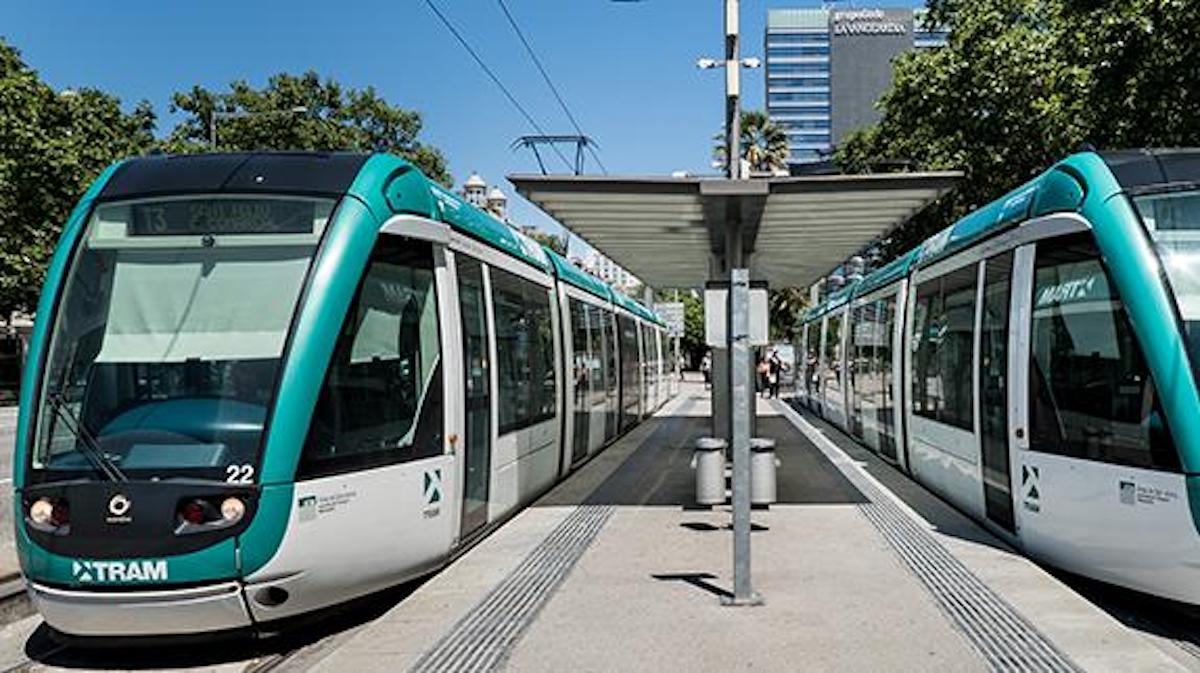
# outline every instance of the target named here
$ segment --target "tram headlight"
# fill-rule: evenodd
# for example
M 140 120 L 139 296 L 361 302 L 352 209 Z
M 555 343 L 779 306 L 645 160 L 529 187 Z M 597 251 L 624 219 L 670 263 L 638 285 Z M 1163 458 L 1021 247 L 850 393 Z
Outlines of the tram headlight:
M 51 532 L 66 529 L 70 522 L 70 511 L 67 499 L 61 498 L 41 497 L 30 504 L 28 512 L 28 521 L 38 528 L 46 532 Z
M 232 524 L 241 520 L 245 513 L 246 508 L 245 504 L 240 498 L 234 497 L 228 497 L 223 500 L 220 509 L 223 518 L 227 523 Z
M 54 506 L 50 499 L 43 497 L 35 501 L 30 505 L 29 512 L 29 518 L 34 523 L 43 526 L 47 526 L 52 525 L 53 512 Z

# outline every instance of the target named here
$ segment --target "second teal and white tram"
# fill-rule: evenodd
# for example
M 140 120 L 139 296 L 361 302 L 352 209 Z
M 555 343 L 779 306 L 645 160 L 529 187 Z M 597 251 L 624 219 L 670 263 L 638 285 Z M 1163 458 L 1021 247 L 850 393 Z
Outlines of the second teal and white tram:
M 1200 229 L 1200 150 L 1148 150 L 1103 154 L 1087 152 L 1068 157 L 1031 182 L 966 217 L 903 256 L 813 308 L 805 318 L 801 348 L 800 400 L 1029 555 L 1071 572 L 1188 604 L 1200 604 Z

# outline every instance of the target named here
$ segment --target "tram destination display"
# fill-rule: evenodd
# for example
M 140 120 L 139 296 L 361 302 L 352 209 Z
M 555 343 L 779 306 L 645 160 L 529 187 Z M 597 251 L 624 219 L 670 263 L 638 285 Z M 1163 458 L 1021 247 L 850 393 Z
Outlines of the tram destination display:
M 295 199 L 222 198 L 218 199 L 181 199 L 132 204 L 128 235 L 137 236 L 212 235 L 249 234 L 309 234 L 313 232 L 315 202 Z

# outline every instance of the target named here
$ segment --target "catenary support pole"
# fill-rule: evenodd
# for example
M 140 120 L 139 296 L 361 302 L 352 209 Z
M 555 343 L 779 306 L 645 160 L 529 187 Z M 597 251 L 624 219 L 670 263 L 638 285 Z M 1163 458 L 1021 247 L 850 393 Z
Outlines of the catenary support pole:
M 734 591 L 732 597 L 722 599 L 726 605 L 759 605 L 763 599 L 753 591 L 751 576 L 751 536 L 750 405 L 756 403 L 753 399 L 749 347 L 749 274 L 742 244 L 741 221 L 729 221 L 727 225 L 725 252 L 730 281 L 727 309 L 728 370 L 729 438 L 733 456 L 732 498 L 733 502 L 733 523 Z M 745 179 L 741 172 L 739 80 L 741 66 L 739 54 L 739 0 L 725 0 L 726 84 L 726 116 L 728 177 L 732 180 Z

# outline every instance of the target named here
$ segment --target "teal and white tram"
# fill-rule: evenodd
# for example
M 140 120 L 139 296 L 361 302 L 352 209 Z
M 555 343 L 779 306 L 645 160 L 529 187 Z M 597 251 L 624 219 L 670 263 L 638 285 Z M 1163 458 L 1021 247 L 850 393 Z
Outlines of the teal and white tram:
M 71 216 L 48 270 L 24 377 L 15 458 L 16 531 L 21 565 L 37 609 L 57 632 L 77 636 L 181 635 L 255 627 L 361 596 L 431 571 L 655 410 L 667 397 L 662 324 L 654 314 L 432 182 L 392 155 L 257 153 L 137 158 L 110 167 L 90 188 Z
M 1200 186 L 1200 150 L 1145 150 L 1071 155 L 1030 182 L 952 225 L 914 250 L 811 309 L 804 321 L 799 393 L 802 402 L 1033 557 L 1077 574 L 1189 604 L 1200 603 Z

